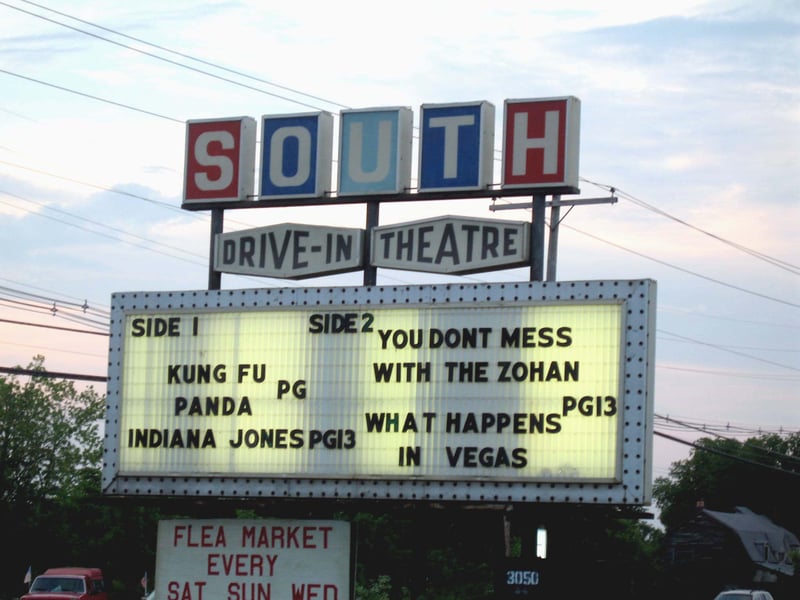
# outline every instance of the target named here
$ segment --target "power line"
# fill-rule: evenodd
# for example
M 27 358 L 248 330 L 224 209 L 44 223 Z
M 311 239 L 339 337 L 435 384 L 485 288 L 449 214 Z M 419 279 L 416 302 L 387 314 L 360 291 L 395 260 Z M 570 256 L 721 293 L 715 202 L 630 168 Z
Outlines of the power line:
M 196 254 L 158 242 L 153 241 L 117 228 L 111 227 L 98 222 L 68 213 L 29 199 L 23 198 L 14 194 L 9 194 L 22 200 L 30 202 L 61 213 L 69 215 L 101 227 L 106 227 L 112 230 L 141 239 L 145 241 L 159 245 L 201 258 L 204 258 Z M 708 343 L 669 332 L 663 332 L 678 337 L 696 344 L 708 346 L 769 364 L 794 370 L 798 370 L 793 367 L 776 362 L 763 359 L 747 354 L 724 348 L 718 345 Z M 106 235 L 91 229 L 87 229 L 64 221 L 60 219 L 53 219 L 59 222 L 69 225 L 77 227 L 98 235 L 102 235 L 116 241 L 121 241 L 156 252 L 156 250 L 148 247 L 111 236 Z M 187 260 L 182 257 L 161 253 L 182 260 Z M 43 217 L 52 218 L 38 213 L 33 213 Z
M 108 382 L 108 376 L 100 376 L 50 371 L 31 369 L 26 369 L 15 367 L 0 367 L 0 373 L 5 373 L 13 375 L 26 375 L 34 377 L 41 377 L 61 379 L 80 380 L 102 382 Z
M 687 341 L 700 345 L 713 348 L 722 351 L 747 358 L 767 364 L 796 371 L 800 371 L 800 368 L 757 357 L 747 353 L 741 352 L 715 344 L 713 344 L 677 334 L 675 333 L 657 329 L 658 332 L 664 333 L 678 338 Z
M 159 60 L 163 60 L 180 67 L 185 68 L 229 82 L 238 85 L 242 85 L 238 82 L 235 82 L 198 69 L 194 69 L 185 65 L 141 50 L 92 33 L 43 16 L 10 5 L 4 2 L 0 3 L 8 7 L 45 20 L 53 23 L 116 45 L 150 56 Z M 74 19 L 110 32 L 159 49 L 165 51 L 218 68 L 225 69 L 238 75 L 248 77 L 260 81 L 269 85 L 278 85 L 271 82 L 255 78 L 235 70 L 228 69 L 189 55 L 180 53 L 169 49 L 116 31 L 72 16 L 61 12 L 52 10 L 45 6 L 24 0 L 27 3 L 63 16 Z M 765 258 L 773 261 L 777 260 L 735 243 L 710 233 L 694 226 L 636 198 L 629 194 L 623 192 L 631 201 L 657 213 L 712 237 L 758 257 Z M 677 269 L 725 286 L 731 287 L 740 291 L 760 296 L 760 297 L 788 304 L 792 306 L 797 306 L 799 305 L 768 296 L 752 291 L 701 275 L 644 255 L 594 236 L 585 232 L 572 228 L 574 230 L 589 236 L 622 249 Z M 296 93 L 302 94 L 315 99 L 334 104 L 338 104 L 294 89 L 283 86 L 278 86 Z M 603 185 L 584 178 L 581 179 L 599 187 L 603 187 Z M 116 105 L 137 110 L 131 106 L 118 103 L 114 103 Z M 294 100 L 280 96 L 278 96 L 291 102 L 296 102 Z M 86 95 L 95 99 L 104 100 L 96 97 Z M 147 113 L 159 116 L 164 116 L 153 113 Z M 788 263 L 783 264 L 794 267 Z M 319 108 L 315 106 L 312 108 Z
M 37 201 L 17 195 L 1 189 L 0 192 L 23 201 L 37 205 L 45 209 L 83 221 L 99 227 L 136 238 L 146 242 L 160 246 L 172 250 L 184 253 L 191 256 L 199 258 L 206 258 L 199 254 L 187 251 L 175 246 L 173 246 L 147 238 L 138 235 L 122 229 L 65 211 L 42 202 Z M 62 221 L 66 224 L 71 224 L 66 222 Z
M 799 377 L 790 375 L 764 374 L 746 373 L 736 372 L 728 370 L 722 371 L 717 371 L 709 369 L 702 369 L 687 367 L 679 367 L 671 365 L 657 364 L 655 368 L 669 370 L 718 376 L 728 378 L 758 379 L 765 380 L 796 381 Z
M 37 354 L 44 354 L 43 350 L 74 356 L 79 355 L 94 358 L 107 359 L 107 354 L 100 354 L 89 352 L 78 351 L 73 348 L 66 349 L 57 347 L 36 345 L 19 343 L 18 341 L 13 341 L 5 339 L 0 339 L 0 343 L 10 346 L 14 346 L 24 348 L 32 348 L 38 351 Z
M 111 187 L 104 186 L 72 178 L 12 162 L 0 160 L 0 164 L 4 164 L 12 167 L 47 176 L 53 178 L 120 195 L 143 201 L 168 210 L 199 220 L 209 221 L 210 217 L 208 213 L 199 211 L 189 211 L 166 202 L 155 200 L 142 195 Z M 225 219 L 226 223 L 236 223 L 246 227 L 250 224 L 234 220 L 226 215 Z
M 666 417 L 656 414 L 654 418 L 664 420 L 667 424 L 672 423 L 677 425 L 681 428 L 709 434 L 719 439 L 740 443 L 745 447 L 764 453 L 770 457 L 785 461 L 796 462 L 800 466 L 800 457 L 796 457 L 786 454 L 774 451 L 751 442 L 748 440 L 741 442 L 735 438 L 729 437 L 713 431 L 703 426 L 694 425 L 683 421 L 675 420 L 674 418 Z
M 682 316 L 700 317 L 736 323 L 742 323 L 750 325 L 756 325 L 760 327 L 778 327 L 782 329 L 800 329 L 800 323 L 788 323 L 784 322 L 778 323 L 761 320 L 747 319 L 740 318 L 717 314 L 712 314 L 703 311 L 699 311 L 695 308 L 687 309 L 681 309 L 671 306 L 659 305 L 658 310 L 661 312 L 674 312 Z
M 12 72 L 4 69 L 0 69 L 0 73 L 15 77 L 49 87 L 77 95 L 134 111 L 172 121 L 177 123 L 184 124 L 184 121 L 147 110 L 135 107 L 127 104 L 114 101 L 90 94 L 48 82 Z
M 62 301 L 35 295 L 4 286 L 0 286 L 0 292 L 5 293 L 13 297 L 32 300 L 39 303 L 44 302 L 51 303 L 51 310 L 59 308 L 63 310 L 74 311 L 86 316 L 107 317 L 109 313 L 92 308 L 88 304 L 82 305 L 77 305 Z
M 727 439 L 734 441 L 740 441 L 740 437 L 751 437 L 761 435 L 783 435 L 793 433 L 789 430 L 778 431 L 774 430 L 760 429 L 755 427 L 717 426 L 713 426 L 701 423 L 694 425 L 680 421 L 668 416 L 663 416 L 656 414 L 654 418 L 659 429 L 692 433 L 697 432 Z
M 59 305 L 68 310 L 78 311 L 84 314 L 108 318 L 110 311 L 97 309 L 89 305 L 85 299 L 83 303 L 74 302 L 67 300 L 57 299 L 0 285 L 0 291 L 21 299 L 26 299 L 34 301 L 51 303 L 55 306 Z
M 89 228 L 44 214 L 25 209 L 0 200 L 0 203 L 20 209 L 40 217 L 55 221 L 111 240 L 124 243 L 153 252 L 168 256 L 172 258 L 196 265 L 207 266 L 207 264 L 202 262 L 194 261 L 184 257 L 172 255 L 152 248 L 146 245 L 123 239 Z M 137 237 L 151 243 L 159 245 L 165 245 L 158 242 L 142 238 L 134 234 L 128 234 L 133 237 Z M 179 250 L 188 254 L 203 258 L 199 255 L 186 251 Z M 19 198 L 20 197 L 1 190 L 0 192 Z M 21 198 L 20 199 L 28 201 L 27 199 Z M 115 228 L 107 227 L 111 229 Z
M 734 290 L 788 306 L 800 308 L 800 304 L 758 292 L 719 280 L 661 260 L 652 257 L 645 254 L 625 247 L 595 235 L 568 225 L 564 224 L 561 225 L 583 235 L 624 251 L 676 270 Z
M 570 229 L 587 236 L 634 254 L 661 264 L 707 280 L 739 291 L 757 296 L 762 298 L 796 307 L 800 307 L 800 304 L 794 303 L 763 294 L 737 286 L 723 282 L 677 266 L 645 255 L 611 242 L 572 227 Z M 780 263 L 795 268 L 794 266 L 772 258 L 747 248 L 739 244 L 734 243 L 696 227 L 655 207 L 643 202 L 628 194 L 626 194 L 631 200 L 666 217 L 692 228 L 723 242 L 731 245 L 754 256 L 767 260 L 773 264 Z M 4 2 L 0 2 L 1 4 L 20 11 L 69 28 L 85 34 L 90 35 L 117 45 L 160 59 L 179 66 L 203 73 L 216 78 L 238 85 L 244 85 L 225 78 L 221 78 L 213 74 L 181 64 L 147 52 L 142 51 L 100 36 L 70 26 L 48 18 L 10 5 Z M 135 110 L 140 110 L 135 108 L 99 98 L 91 95 L 87 95 L 89 97 L 100 100 L 110 102 L 119 106 L 123 106 Z M 618 190 L 619 188 L 607 186 L 582 178 L 584 180 L 599 187 L 606 187 L 610 189 Z M 5 72 L 14 75 L 14 74 L 0 69 L 0 72 Z M 317 109 L 319 108 L 315 106 L 305 105 Z M 291 101 L 291 99 L 280 97 L 284 99 Z M 27 79 L 31 79 L 23 76 L 19 76 Z M 79 94 L 86 95 L 78 92 L 74 92 Z M 66 90 L 70 92 L 75 90 Z M 164 115 L 155 115 L 159 117 Z M 59 86 L 55 86 L 65 90 Z M 148 113 L 152 115 L 156 113 Z
M 197 211 L 187 211 L 181 208 L 168 203 L 152 199 L 145 196 L 119 189 L 91 183 L 20 164 L 3 160 L 0 159 L 0 163 L 8 166 L 57 179 L 81 185 L 88 187 L 141 200 L 185 215 L 188 212 L 195 218 L 209 220 L 207 213 Z
M 175 259 L 199 266 L 207 267 L 209 263 L 195 261 L 155 249 L 143 244 L 124 239 L 89 228 L 28 209 L 0 200 L 0 204 L 4 204 L 25 212 L 85 231 L 114 241 L 124 243 Z M 110 229 L 155 245 L 163 246 L 205 260 L 205 256 L 162 243 L 127 231 L 100 223 L 59 209 L 55 209 L 43 204 L 0 189 L 0 192 L 21 200 L 34 203 L 77 219 L 87 221 L 99 227 Z M 239 276 L 244 278 L 264 283 L 265 278 L 260 278 L 244 275 Z
M 49 329 L 66 331 L 78 333 L 98 335 L 109 337 L 109 333 L 105 332 L 100 332 L 88 330 L 84 330 L 51 325 L 20 321 L 13 320 L 2 318 L 0 318 L 0 322 L 26 326 L 39 327 Z
M 342 108 L 349 108 L 346 105 L 314 95 L 242 72 L 228 67 L 159 45 L 137 37 L 129 35 L 94 22 L 83 19 L 67 13 L 56 10 L 28 0 L 20 0 L 25 3 L 76 21 L 116 35 L 183 58 L 233 74 L 302 96 Z M 59 25 L 68 26 L 56 21 L 50 21 Z M 33 13 L 27 13 L 40 18 L 45 18 Z M 83 33 L 90 34 L 81 30 L 75 30 Z M 185 67 L 181 63 L 179 66 Z
M 107 322 L 99 322 L 93 319 L 79 315 L 70 314 L 69 309 L 61 310 L 55 305 L 48 306 L 40 304 L 36 304 L 0 297 L 0 303 L 9 307 L 15 309 L 33 312 L 37 314 L 49 314 L 54 317 L 61 318 L 92 327 L 100 327 L 107 328 Z
M 794 274 L 800 274 L 800 266 L 795 265 L 777 258 L 772 257 L 763 253 L 717 235 L 675 216 L 624 191 L 615 186 L 611 186 L 594 182 L 584 178 L 580 178 L 583 180 L 602 189 L 609 190 L 639 206 L 709 237 L 717 241 L 734 248 L 751 256 Z
M 41 15 L 23 9 L 9 4 L 0 0 L 0 4 L 21 12 L 69 29 L 95 38 L 109 43 L 176 66 L 222 81 L 247 89 L 254 91 L 316 110 L 321 110 L 318 106 L 310 104 L 262 89 L 185 64 L 170 59 L 99 35 Z
M 170 49 L 75 16 L 28 0 L 21 0 L 25 3 L 36 7 L 146 45 L 168 53 L 278 88 L 343 108 L 348 106 L 266 80 L 187 54 Z M 772 257 L 717 235 L 670 214 L 623 191 L 618 188 L 595 182 L 585 178 L 580 179 L 598 187 L 615 191 L 637 205 L 647 209 L 757 258 L 796 274 L 800 274 L 800 267 Z M 317 106 L 311 105 L 245 85 L 239 82 L 207 72 L 119 42 L 47 17 L 9 4 L 1 1 L 0 4 L 29 15 L 138 53 L 236 85 L 278 97 L 284 100 L 320 110 Z
M 40 287 L 9 279 L 5 277 L 0 277 L 0 280 L 37 290 L 43 292 L 54 294 L 58 294 L 58 293 Z M 64 296 L 73 300 L 81 301 L 81 299 L 73 296 L 65 295 Z M 107 310 L 103 310 L 102 313 L 107 316 L 109 314 Z M 84 303 L 88 303 L 88 300 L 83 300 Z M 48 298 L 49 301 L 53 298 Z M 4 289 L 10 289 L 9 287 Z
M 671 441 L 685 445 L 701 451 L 707 452 L 727 458 L 731 460 L 743 463 L 748 465 L 765 469 L 782 474 L 800 477 L 800 472 L 788 470 L 778 467 L 761 463 L 731 454 L 706 446 L 696 443 L 687 441 L 664 433 L 656 430 L 653 434 Z

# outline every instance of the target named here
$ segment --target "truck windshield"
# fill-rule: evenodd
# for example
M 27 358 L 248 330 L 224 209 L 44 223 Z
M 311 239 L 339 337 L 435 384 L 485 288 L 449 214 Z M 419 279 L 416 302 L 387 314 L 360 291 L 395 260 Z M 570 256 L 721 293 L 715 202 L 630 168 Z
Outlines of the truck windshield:
M 85 593 L 85 587 L 83 579 L 79 578 L 51 577 L 40 577 L 35 579 L 30 589 L 31 592 L 57 592 L 80 593 Z

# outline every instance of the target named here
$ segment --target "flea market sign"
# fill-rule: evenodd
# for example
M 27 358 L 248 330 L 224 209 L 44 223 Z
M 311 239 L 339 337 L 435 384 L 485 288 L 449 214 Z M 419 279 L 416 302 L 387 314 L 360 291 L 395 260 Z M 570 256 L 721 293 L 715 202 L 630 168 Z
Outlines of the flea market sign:
M 250 600 L 291 599 L 344 600 L 355 597 L 353 593 L 352 563 L 353 549 L 351 525 L 343 521 L 329 520 L 243 519 L 179 519 L 158 521 L 155 597 L 170 600 L 198 600 L 209 599 Z
M 547 497 L 561 499 L 571 484 L 599 484 L 600 502 L 637 502 L 647 498 L 645 430 L 651 410 L 653 285 L 652 281 L 498 285 L 404 286 L 402 290 L 377 288 L 285 289 L 115 294 L 113 298 L 105 489 L 156 493 L 151 477 L 166 477 L 162 486 L 185 485 L 195 475 L 199 485 L 241 493 L 251 485 L 285 495 L 347 495 L 377 485 L 382 497 L 405 497 L 404 481 L 446 488 L 461 498 L 470 497 L 469 481 L 494 482 L 518 500 L 531 499 L 531 484 L 548 485 Z

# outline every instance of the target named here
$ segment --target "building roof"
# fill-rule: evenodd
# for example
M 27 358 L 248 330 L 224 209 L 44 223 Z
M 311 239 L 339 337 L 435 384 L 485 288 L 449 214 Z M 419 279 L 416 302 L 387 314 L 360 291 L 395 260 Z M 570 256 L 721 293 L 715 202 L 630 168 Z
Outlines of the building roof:
M 737 507 L 735 513 L 720 512 L 703 509 L 703 513 L 736 533 L 740 539 L 744 548 L 753 562 L 763 568 L 790 576 L 794 576 L 794 568 L 789 553 L 794 550 L 800 549 L 800 540 L 791 532 L 775 524 L 765 516 L 757 514 L 744 507 Z

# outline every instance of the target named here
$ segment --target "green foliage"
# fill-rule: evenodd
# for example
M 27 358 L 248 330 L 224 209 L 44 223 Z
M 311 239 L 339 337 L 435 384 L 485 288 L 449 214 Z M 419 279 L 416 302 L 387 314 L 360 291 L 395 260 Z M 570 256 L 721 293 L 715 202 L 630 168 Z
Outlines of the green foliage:
M 69 565 L 96 566 L 103 568 L 109 587 L 135 590 L 130 598 L 139 598 L 141 589 L 135 591 L 136 583 L 144 570 L 154 563 L 152 547 L 158 513 L 135 506 L 111 506 L 100 497 L 100 471 L 102 456 L 102 426 L 105 407 L 103 398 L 91 387 L 79 391 L 71 381 L 54 379 L 46 375 L 43 358 L 36 356 L 28 368 L 42 375 L 0 378 L 0 529 L 13 547 L 12 555 L 0 564 L 0 598 L 12 598 L 24 593 L 23 575 L 30 565 L 34 577 L 48 567 Z M 130 585 L 123 580 L 130 575 L 133 581 Z
M 492 596 L 493 570 L 489 562 L 502 555 L 502 523 L 497 514 L 470 514 L 466 511 L 408 507 L 410 508 L 378 513 L 357 513 L 350 518 L 356 525 L 356 534 L 358 542 L 357 597 L 366 599 L 419 600 L 478 599 Z
M 659 551 L 662 533 L 646 522 L 641 511 L 617 511 L 612 507 L 520 506 L 509 512 L 409 503 L 402 506 L 379 505 L 369 512 L 346 512 L 337 517 L 354 522 L 357 542 L 356 593 L 357 600 L 476 600 L 494 596 L 497 571 L 505 564 L 504 518 L 511 519 L 511 555 L 522 560 L 530 559 L 535 548 L 534 532 L 539 524 L 546 525 L 549 533 L 548 574 L 569 597 L 613 593 L 619 598 L 653 597 L 659 580 Z M 156 530 L 162 512 L 165 502 L 148 504 L 136 498 L 111 499 L 100 494 L 104 400 L 92 388 L 77 390 L 72 383 L 41 376 L 0 379 L 0 526 L 6 538 L 14 542 L 14 556 L 0 565 L 0 600 L 17 596 L 24 591 L 21 580 L 29 564 L 35 575 L 47 567 L 74 564 L 103 567 L 113 600 L 138 600 L 143 592 L 138 581 L 146 570 L 154 582 Z M 655 497 L 668 527 L 693 514 L 696 501 L 702 498 L 709 508 L 725 509 L 743 504 L 792 530 L 791 519 L 800 526 L 798 471 L 800 467 L 800 433 L 788 437 L 762 436 L 744 444 L 729 440 L 702 440 L 713 452 L 695 452 L 689 460 L 673 463 L 669 478 L 660 478 L 655 485 Z M 220 515 L 211 502 L 204 508 L 182 503 L 187 516 Z M 235 509 L 236 517 L 255 518 L 272 507 L 268 505 Z M 44 371 L 44 359 L 37 357 L 29 368 Z M 794 475 L 783 475 L 778 469 L 793 471 Z
M 100 430 L 104 407 L 103 399 L 91 388 L 78 392 L 72 382 L 41 376 L 33 376 L 23 383 L 15 378 L 0 378 L 0 506 L 7 515 L 43 498 L 52 499 L 69 497 L 81 489 L 84 470 L 99 467 L 102 453 Z M 43 357 L 37 356 L 27 368 L 44 372 Z
M 386 575 L 379 575 L 376 579 L 363 583 L 357 583 L 355 589 L 355 594 L 356 600 L 389 600 L 391 587 L 391 578 Z
M 698 443 L 703 449 L 695 449 L 689 459 L 673 463 L 668 477 L 657 478 L 654 485 L 654 497 L 662 512 L 660 517 L 667 528 L 675 527 L 691 518 L 699 501 L 708 509 L 730 511 L 737 506 L 744 506 L 759 514 L 763 514 L 795 533 L 800 532 L 800 513 L 796 510 L 800 502 L 800 432 L 785 436 L 764 435 L 748 439 L 744 442 L 730 439 L 701 439 Z

